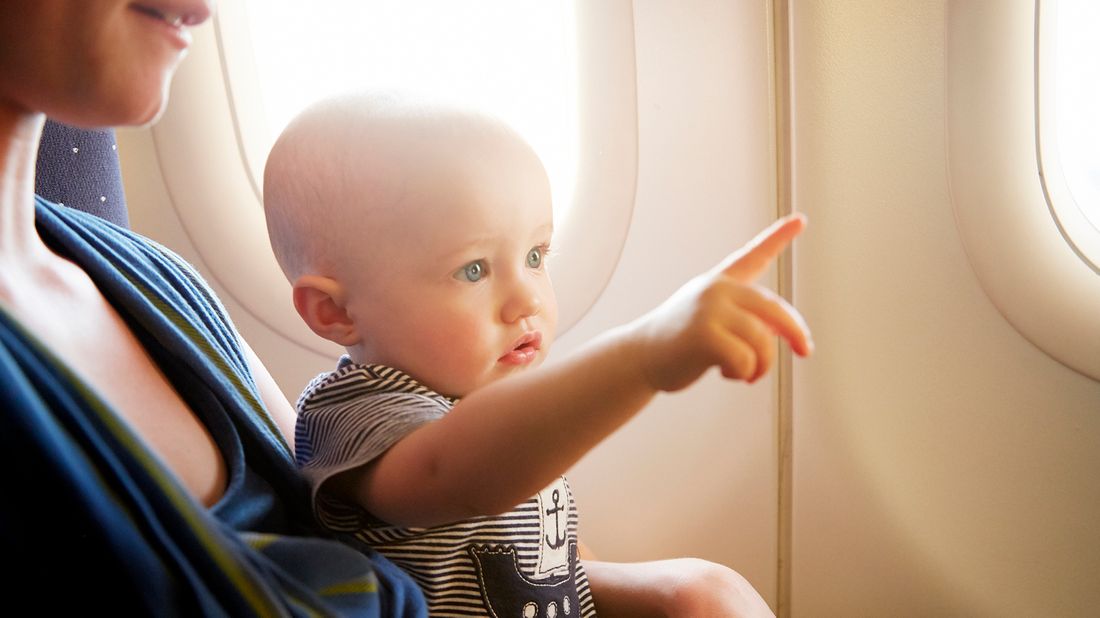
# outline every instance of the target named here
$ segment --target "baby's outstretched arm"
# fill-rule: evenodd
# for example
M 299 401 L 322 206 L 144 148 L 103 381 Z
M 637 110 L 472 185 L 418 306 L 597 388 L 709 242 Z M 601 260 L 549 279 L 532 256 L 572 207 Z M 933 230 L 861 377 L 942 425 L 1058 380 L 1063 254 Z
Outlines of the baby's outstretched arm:
M 639 411 L 657 392 L 684 389 L 714 365 L 728 378 L 755 381 L 767 372 L 774 358 L 774 334 L 786 339 L 796 353 L 805 357 L 812 349 L 809 331 L 798 312 L 780 297 L 754 283 L 803 228 L 806 221 L 798 215 L 781 219 L 713 269 L 690 281 L 658 308 L 631 323 L 608 332 L 562 360 L 490 384 L 464 397 L 446 417 L 417 429 L 370 464 L 335 477 L 328 486 L 393 525 L 429 526 L 507 510 L 538 492 Z

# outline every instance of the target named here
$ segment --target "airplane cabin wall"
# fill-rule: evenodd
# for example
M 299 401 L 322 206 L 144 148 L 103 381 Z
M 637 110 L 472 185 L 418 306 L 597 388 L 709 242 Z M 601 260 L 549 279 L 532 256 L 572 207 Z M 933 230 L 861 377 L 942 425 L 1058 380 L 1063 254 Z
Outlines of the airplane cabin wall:
M 622 324 L 656 306 L 690 278 L 710 268 L 776 218 L 768 3 L 693 0 L 680 2 L 634 2 L 638 103 L 638 187 L 629 236 L 611 281 L 595 306 L 555 347 L 562 354 L 610 327 Z M 714 371 L 685 392 L 658 396 L 645 411 L 584 458 L 569 475 L 581 508 L 581 535 L 601 559 L 620 561 L 695 556 L 720 562 L 739 570 L 775 607 L 777 578 L 777 389 L 775 372 L 751 386 L 723 381 Z M 775 289 L 775 274 L 770 272 L 760 283 Z
M 985 297 L 963 251 L 950 202 L 944 132 L 944 2 L 792 0 L 793 192 L 795 209 L 807 213 L 811 224 L 794 249 L 794 299 L 814 330 L 815 356 L 794 363 L 792 588 L 788 610 L 791 616 L 1084 615 L 1100 604 L 1100 474 L 1100 385 L 1051 359 L 1022 338 Z M 588 314 L 556 344 L 556 356 L 656 305 L 686 278 L 709 266 L 776 216 L 766 2 L 651 2 L 635 1 L 639 137 L 638 188 L 630 233 L 609 287 Z M 623 561 L 697 554 L 738 568 L 777 608 L 778 530 L 777 387 L 774 374 L 755 386 L 726 383 L 711 375 L 685 393 L 658 397 L 646 411 L 579 463 L 569 474 L 581 507 L 581 536 L 603 558 Z M 132 224 L 204 268 L 169 204 L 148 129 L 118 131 Z M 305 381 L 333 361 L 274 336 L 211 280 L 239 327 L 292 400 Z
M 1100 603 L 1100 447 L 1100 384 L 1058 363 L 1022 338 L 984 295 L 963 251 L 950 202 L 945 147 L 945 2 L 799 0 L 793 3 L 794 177 L 795 208 L 809 215 L 810 225 L 795 251 L 795 300 L 813 328 L 817 349 L 813 358 L 795 366 L 792 615 L 796 616 L 1093 616 Z

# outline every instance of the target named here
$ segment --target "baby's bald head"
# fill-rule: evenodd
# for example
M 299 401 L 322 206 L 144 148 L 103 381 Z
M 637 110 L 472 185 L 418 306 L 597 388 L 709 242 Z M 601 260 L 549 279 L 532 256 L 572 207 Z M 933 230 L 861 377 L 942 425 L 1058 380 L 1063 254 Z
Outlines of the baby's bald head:
M 548 347 L 556 321 L 556 303 L 548 273 L 543 264 L 554 229 L 549 183 L 543 166 L 530 146 L 506 124 L 478 112 L 390 95 L 357 95 L 326 101 L 308 108 L 287 127 L 271 151 L 265 172 L 265 208 L 273 249 L 292 286 L 295 309 L 315 334 L 342 345 L 356 362 L 377 362 L 401 369 L 439 392 L 460 396 L 516 368 L 499 360 L 523 329 L 536 328 Z
M 462 167 L 486 148 L 514 148 L 535 156 L 525 142 L 508 126 L 481 113 L 391 93 L 354 94 L 322 101 L 304 110 L 287 126 L 271 150 L 264 173 L 264 204 L 270 238 L 279 264 L 290 282 L 307 273 L 341 278 L 343 269 L 363 267 L 354 252 L 358 249 L 395 241 L 394 234 L 416 225 L 417 217 L 439 214 L 425 211 L 431 200 L 408 199 L 410 195 L 434 189 L 466 172 Z

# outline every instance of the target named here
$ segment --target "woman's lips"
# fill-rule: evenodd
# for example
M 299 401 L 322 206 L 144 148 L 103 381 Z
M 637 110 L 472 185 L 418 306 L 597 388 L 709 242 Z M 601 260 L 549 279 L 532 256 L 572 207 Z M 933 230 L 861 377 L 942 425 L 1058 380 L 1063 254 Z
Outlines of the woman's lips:
M 191 45 L 190 27 L 200 24 L 210 17 L 212 10 L 205 1 L 197 1 L 189 0 L 182 2 L 178 0 L 160 1 L 151 0 L 131 4 L 130 8 L 154 25 L 161 32 L 166 35 L 173 46 L 180 50 L 184 50 Z
M 164 36 L 172 47 L 178 50 L 186 50 L 192 42 L 191 34 L 185 24 L 185 17 L 181 14 L 167 11 L 151 4 L 134 4 L 130 7 L 148 24 L 159 34 Z
M 520 366 L 528 364 L 535 360 L 540 349 L 542 337 L 540 332 L 535 331 L 526 333 L 517 340 L 510 350 L 499 358 L 498 362 L 508 365 Z
M 175 27 L 183 26 L 187 27 L 199 25 L 211 17 L 213 11 L 208 0 L 146 0 L 133 3 L 132 8 L 149 16 L 163 21 L 170 26 Z

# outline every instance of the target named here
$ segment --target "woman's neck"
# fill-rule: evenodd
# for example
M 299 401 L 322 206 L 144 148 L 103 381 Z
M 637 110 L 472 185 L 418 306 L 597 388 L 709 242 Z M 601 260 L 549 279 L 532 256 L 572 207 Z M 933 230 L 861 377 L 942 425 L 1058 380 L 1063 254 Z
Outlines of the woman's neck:
M 40 136 L 45 120 L 44 114 L 29 112 L 8 102 L 0 102 L 0 263 L 9 264 L 15 259 L 37 255 L 44 247 L 34 225 L 35 214 L 33 204 L 36 160 Z

